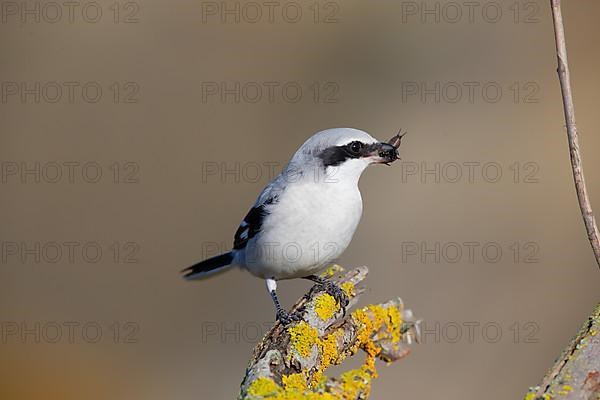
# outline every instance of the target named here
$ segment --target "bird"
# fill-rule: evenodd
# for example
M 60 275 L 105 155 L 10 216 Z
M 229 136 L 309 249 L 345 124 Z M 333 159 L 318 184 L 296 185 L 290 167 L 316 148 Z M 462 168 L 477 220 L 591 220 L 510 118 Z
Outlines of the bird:
M 277 295 L 277 281 L 298 278 L 308 279 L 321 286 L 334 297 L 344 310 L 349 301 L 346 293 L 334 282 L 319 275 L 336 260 L 347 248 L 356 230 L 362 215 L 363 203 L 358 184 L 363 171 L 369 166 L 375 164 L 390 164 L 400 158 L 398 149 L 403 135 L 399 133 L 387 142 L 380 142 L 364 131 L 352 128 L 333 128 L 317 132 L 303 143 L 280 173 L 267 184 L 240 224 L 234 236 L 233 246 L 230 251 L 204 260 L 182 270 L 183 277 L 188 280 L 204 279 L 234 267 L 239 267 L 264 280 L 275 307 L 276 319 L 283 324 L 288 324 L 301 318 L 283 309 Z

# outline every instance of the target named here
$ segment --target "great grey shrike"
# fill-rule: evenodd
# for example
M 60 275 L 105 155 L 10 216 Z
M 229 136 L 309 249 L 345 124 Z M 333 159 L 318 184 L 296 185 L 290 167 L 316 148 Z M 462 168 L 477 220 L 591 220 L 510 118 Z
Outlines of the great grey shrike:
M 257 277 L 264 279 L 276 309 L 276 318 L 285 324 L 299 318 L 281 308 L 276 292 L 277 280 L 300 278 L 309 279 L 324 287 L 344 308 L 349 302 L 344 291 L 332 282 L 318 275 L 344 252 L 351 240 L 362 215 L 362 198 L 357 184 L 362 173 L 371 164 L 390 164 L 399 158 L 398 148 L 402 137 L 398 134 L 387 143 L 380 142 L 364 131 L 348 128 L 335 128 L 318 132 L 304 142 L 280 174 L 265 187 L 235 233 L 232 251 L 202 261 L 182 271 L 187 280 L 201 279 L 236 266 L 247 270 Z

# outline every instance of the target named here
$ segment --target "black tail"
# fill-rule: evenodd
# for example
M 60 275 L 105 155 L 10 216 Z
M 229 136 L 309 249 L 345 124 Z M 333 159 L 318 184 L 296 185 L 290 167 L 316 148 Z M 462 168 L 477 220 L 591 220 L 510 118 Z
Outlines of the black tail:
M 228 252 L 205 260 L 198 263 L 181 271 L 184 274 L 183 278 L 190 280 L 206 278 L 207 277 L 230 268 L 234 258 L 232 252 Z

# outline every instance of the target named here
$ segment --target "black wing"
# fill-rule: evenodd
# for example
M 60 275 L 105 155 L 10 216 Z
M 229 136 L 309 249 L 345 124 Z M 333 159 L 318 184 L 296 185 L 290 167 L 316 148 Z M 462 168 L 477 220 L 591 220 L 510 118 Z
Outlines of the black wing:
M 267 198 L 261 205 L 254 206 L 247 214 L 237 230 L 234 237 L 234 242 L 233 249 L 238 250 L 245 248 L 248 241 L 258 234 L 260 232 L 264 219 L 269 213 L 265 206 L 275 203 L 277 200 L 277 196 Z

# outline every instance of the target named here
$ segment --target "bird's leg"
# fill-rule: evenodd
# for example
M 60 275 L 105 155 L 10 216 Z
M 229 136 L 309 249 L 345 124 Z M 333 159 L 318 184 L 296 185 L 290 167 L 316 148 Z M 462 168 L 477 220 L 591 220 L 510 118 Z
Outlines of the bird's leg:
M 275 306 L 276 310 L 276 319 L 282 323 L 283 325 L 287 325 L 293 322 L 298 321 L 302 319 L 300 315 L 293 313 L 288 312 L 282 308 L 277 296 L 276 291 L 277 285 L 275 279 L 266 279 L 267 288 L 270 294 Z
M 303 278 L 310 280 L 314 282 L 318 285 L 322 287 L 329 294 L 341 305 L 344 314 L 345 316 L 346 307 L 349 303 L 349 299 L 346 293 L 339 285 L 334 282 L 321 277 L 316 275 L 310 275 Z

